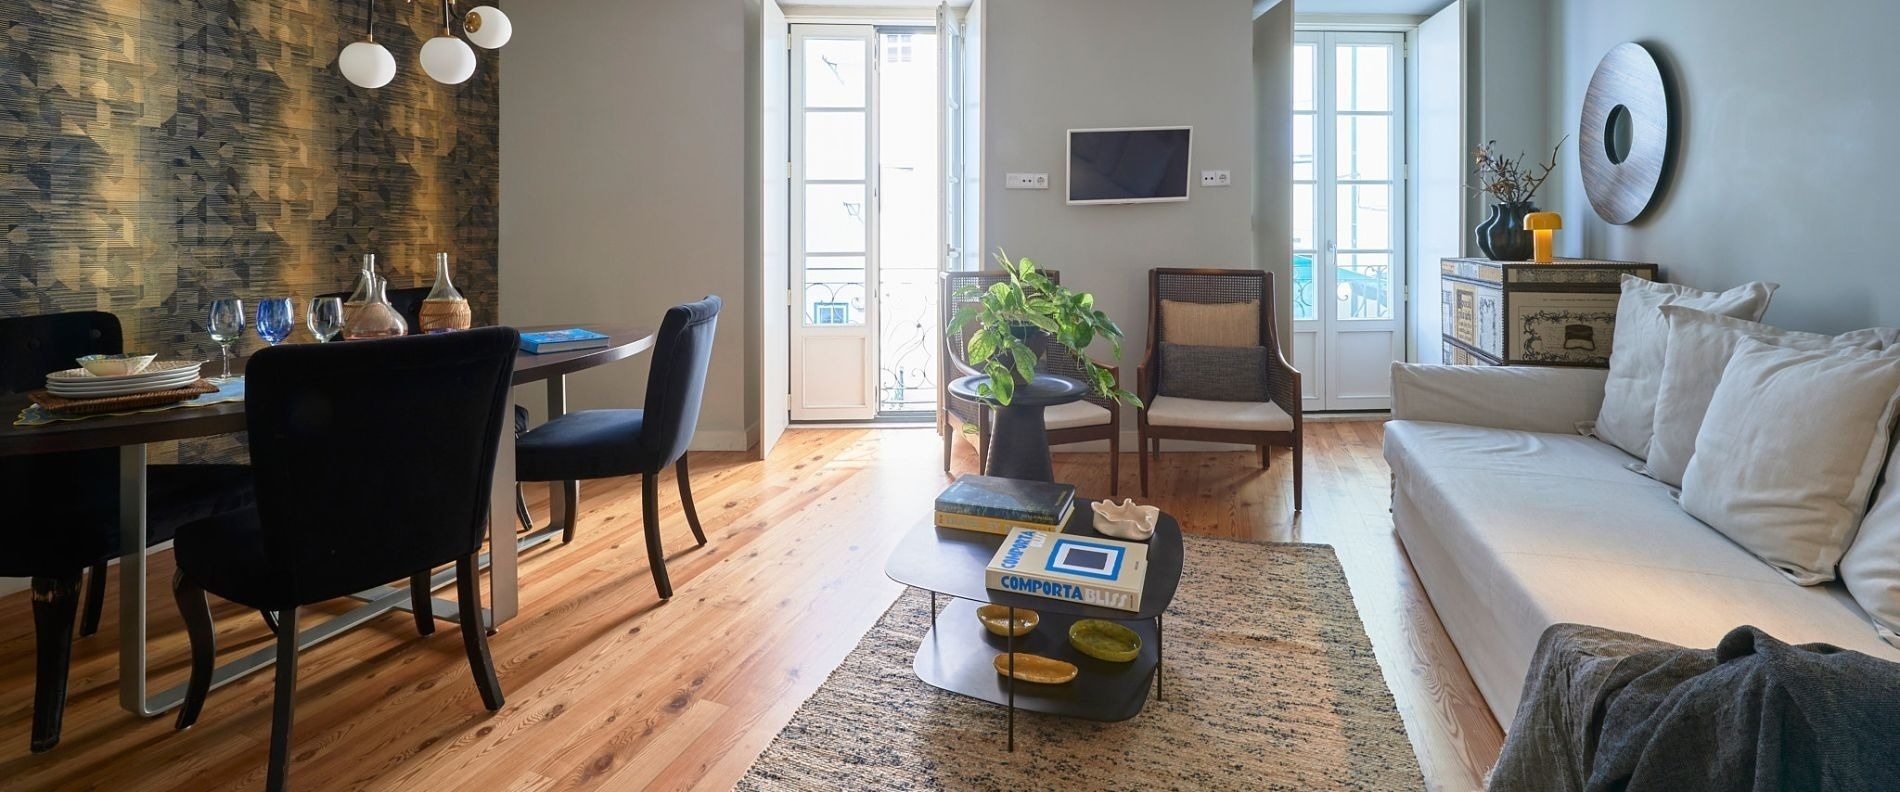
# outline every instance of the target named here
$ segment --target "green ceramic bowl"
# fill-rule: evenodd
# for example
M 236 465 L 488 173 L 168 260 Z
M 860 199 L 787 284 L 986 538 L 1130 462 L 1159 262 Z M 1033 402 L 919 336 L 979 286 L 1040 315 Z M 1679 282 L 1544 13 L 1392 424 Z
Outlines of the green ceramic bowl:
M 1069 631 L 1070 644 L 1079 651 L 1091 657 L 1110 662 L 1131 662 L 1138 656 L 1141 646 L 1140 638 L 1135 632 L 1120 624 L 1103 620 L 1085 619 L 1074 622 Z

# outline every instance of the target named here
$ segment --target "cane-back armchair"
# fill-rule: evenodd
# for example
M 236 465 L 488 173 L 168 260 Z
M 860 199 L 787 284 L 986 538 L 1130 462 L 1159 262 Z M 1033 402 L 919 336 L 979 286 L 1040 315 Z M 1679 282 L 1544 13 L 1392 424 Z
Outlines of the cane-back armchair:
M 1262 467 L 1269 467 L 1271 446 L 1290 446 L 1293 460 L 1293 494 L 1295 511 L 1303 508 L 1302 412 L 1300 374 L 1286 359 L 1277 338 L 1272 274 L 1256 270 L 1182 269 L 1151 269 L 1147 352 L 1137 372 L 1137 391 L 1144 404 L 1138 415 L 1141 490 L 1147 495 L 1150 457 L 1158 460 L 1161 439 L 1171 439 L 1249 444 L 1260 447 Z

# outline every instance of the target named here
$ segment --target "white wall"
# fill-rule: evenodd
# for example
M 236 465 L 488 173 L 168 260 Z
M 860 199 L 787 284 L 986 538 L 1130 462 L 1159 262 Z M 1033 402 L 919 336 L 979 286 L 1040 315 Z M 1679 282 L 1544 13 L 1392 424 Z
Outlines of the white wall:
M 1553 129 L 1548 111 L 1550 62 L 1549 47 L 1551 0 L 1463 0 L 1467 52 L 1466 155 L 1478 146 L 1495 139 L 1499 153 L 1514 157 L 1523 152 L 1527 161 L 1547 161 L 1551 149 L 1568 129 Z M 1466 255 L 1480 255 L 1471 228 L 1489 216 L 1492 199 L 1471 192 L 1463 232 Z M 1548 184 L 1534 199 L 1541 208 L 1557 206 L 1556 184 Z M 1577 142 L 1574 137 L 1565 144 L 1567 157 L 1574 160 Z
M 991 253 L 999 246 L 1062 272 L 1064 284 L 1097 295 L 1097 303 L 1125 330 L 1124 382 L 1131 383 L 1146 341 L 1147 270 L 1157 266 L 1255 268 L 1252 214 L 1256 145 L 1253 113 L 1251 0 L 1010 0 L 987 4 L 984 113 L 986 174 L 983 242 Z M 1071 128 L 1178 124 L 1194 126 L 1190 202 L 1125 206 L 1067 206 L 1064 200 L 1065 134 Z M 1049 190 L 1003 190 L 1004 172 L 1050 173 Z M 1199 170 L 1230 169 L 1236 182 L 1230 188 L 1204 189 L 1198 185 Z
M 510 6 L 516 33 L 507 50 L 502 86 L 501 314 L 507 324 L 636 323 L 657 326 L 667 307 L 715 292 L 726 301 L 694 448 L 739 449 L 747 448 L 747 295 L 746 72 L 746 15 L 756 7 L 736 0 L 568 0 L 560 3 L 521 3 Z M 643 357 L 570 376 L 569 408 L 637 407 L 643 402 L 648 358 Z M 543 416 L 539 386 L 517 390 L 518 400 Z
M 1648 215 L 1629 226 L 1610 226 L 1594 214 L 1583 192 L 1574 149 L 1566 159 L 1562 204 L 1567 230 L 1559 234 L 1560 253 L 1656 262 L 1670 280 L 1704 288 L 1722 288 L 1756 278 L 1780 282 L 1766 320 L 1781 326 L 1825 332 L 1875 325 L 1900 326 L 1900 274 L 1889 230 L 1892 174 L 1900 173 L 1900 149 L 1891 142 L 1900 114 L 1893 87 L 1900 84 L 1900 55 L 1891 38 L 1900 25 L 1900 4 L 1889 0 L 1836 0 L 1792 5 L 1779 0 L 1553 0 L 1552 125 L 1575 136 L 1584 92 L 1601 55 L 1620 42 L 1635 40 L 1657 51 L 1680 101 L 1681 135 L 1674 174 Z

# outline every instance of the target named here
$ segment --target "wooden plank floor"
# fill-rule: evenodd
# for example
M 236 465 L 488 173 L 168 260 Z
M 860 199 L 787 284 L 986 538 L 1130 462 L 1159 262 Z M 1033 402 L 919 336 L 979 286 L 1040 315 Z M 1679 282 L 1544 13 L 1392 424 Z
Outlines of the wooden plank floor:
M 407 614 L 397 612 L 302 655 L 292 788 L 402 790 L 728 789 L 900 591 L 881 574 L 885 556 L 942 485 L 939 439 L 929 430 L 802 429 L 791 431 L 769 461 L 751 462 L 742 454 L 696 454 L 694 489 L 711 544 L 694 549 L 670 481 L 663 482 L 661 511 L 677 598 L 663 605 L 654 594 L 641 539 L 638 481 L 618 480 L 584 486 L 581 531 L 573 546 L 544 546 L 523 557 L 522 614 L 491 640 L 508 706 L 492 716 L 482 709 L 452 625 L 419 639 Z M 1196 533 L 1257 540 L 1322 542 L 1335 545 L 1432 789 L 1472 790 L 1496 757 L 1502 737 L 1437 621 L 1392 532 L 1378 422 L 1309 423 L 1306 511 L 1291 513 L 1288 452 L 1277 450 L 1269 472 L 1249 453 L 1166 453 L 1155 469 L 1155 501 Z M 261 673 L 214 692 L 197 727 L 179 734 L 168 717 L 142 721 L 117 707 L 115 590 L 99 634 L 77 642 L 63 744 L 44 756 L 27 753 L 33 671 L 32 620 L 24 593 L 0 599 L 0 787 L 8 790 L 252 790 L 263 785 L 271 678 Z M 160 685 L 182 680 L 186 642 L 168 594 L 169 552 L 153 562 L 153 672 Z M 268 645 L 260 619 L 228 605 L 217 610 L 221 657 Z M 1104 454 L 1058 454 L 1058 476 L 1094 493 L 1107 485 Z M 1122 459 L 1124 494 L 1134 494 L 1136 457 Z M 958 442 L 956 471 L 972 469 L 974 454 Z M 544 520 L 544 491 L 530 493 Z

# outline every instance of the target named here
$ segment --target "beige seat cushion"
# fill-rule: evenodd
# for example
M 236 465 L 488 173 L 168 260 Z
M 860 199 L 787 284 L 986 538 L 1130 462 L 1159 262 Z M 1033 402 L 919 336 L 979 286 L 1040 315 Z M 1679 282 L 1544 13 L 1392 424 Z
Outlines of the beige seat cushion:
M 1148 423 L 1157 426 L 1186 427 L 1251 431 L 1292 431 L 1294 426 L 1291 416 L 1274 403 L 1210 401 L 1162 396 L 1156 396 L 1147 409 Z
M 1078 401 L 1045 408 L 1045 425 L 1048 430 L 1056 430 L 1108 424 L 1111 417 L 1110 410 L 1088 401 Z
M 1208 303 L 1162 300 L 1160 306 L 1163 341 L 1174 344 L 1197 346 L 1242 347 L 1260 346 L 1260 305 L 1258 301 L 1227 303 Z

